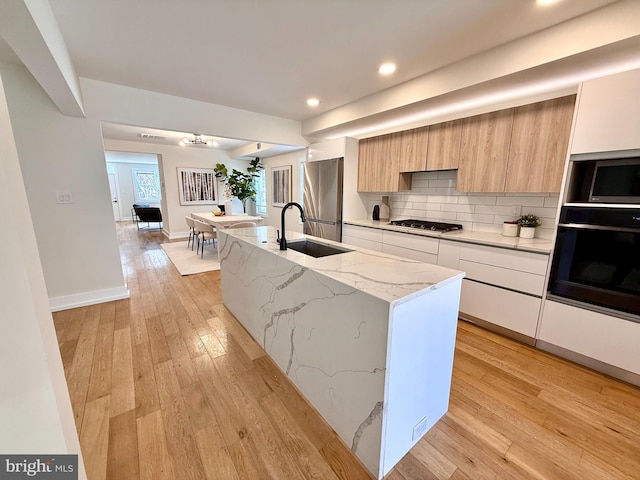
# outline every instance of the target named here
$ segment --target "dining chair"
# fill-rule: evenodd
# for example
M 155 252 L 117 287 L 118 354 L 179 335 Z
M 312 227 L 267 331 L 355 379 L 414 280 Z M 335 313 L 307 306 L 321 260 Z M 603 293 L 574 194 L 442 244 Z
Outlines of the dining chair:
M 196 237 L 200 233 L 196 231 L 194 219 L 190 216 L 185 216 L 185 220 L 187 224 L 190 229 L 188 243 L 188 247 L 191 246 L 192 251 L 196 241 Z
M 216 231 L 214 227 L 204 222 L 194 219 L 195 229 L 199 232 L 198 235 L 199 237 L 198 246 L 201 250 L 201 258 L 203 258 L 204 250 L 204 243 L 208 240 L 213 241 L 214 247 L 217 236 Z
M 250 222 L 246 221 L 247 222 L 240 222 L 229 225 L 224 228 L 231 228 L 231 229 L 235 228 L 239 228 L 256 227 L 258 223 L 254 222 Z

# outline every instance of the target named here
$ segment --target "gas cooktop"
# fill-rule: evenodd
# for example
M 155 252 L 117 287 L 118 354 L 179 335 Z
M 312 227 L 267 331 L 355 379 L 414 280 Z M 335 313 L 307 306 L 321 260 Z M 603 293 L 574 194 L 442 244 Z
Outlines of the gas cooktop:
M 405 220 L 398 220 L 390 221 L 390 225 L 401 226 L 433 231 L 444 232 L 454 231 L 458 230 L 462 230 L 462 225 L 458 224 L 454 224 L 411 219 Z

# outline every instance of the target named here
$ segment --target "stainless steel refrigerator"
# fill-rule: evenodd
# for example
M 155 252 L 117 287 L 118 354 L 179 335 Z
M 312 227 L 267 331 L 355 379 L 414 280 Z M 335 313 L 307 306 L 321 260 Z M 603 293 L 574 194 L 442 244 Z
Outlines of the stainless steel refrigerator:
M 342 210 L 343 188 L 343 157 L 329 160 L 311 161 L 303 163 L 304 183 L 303 205 L 306 219 L 304 223 L 304 233 L 315 236 L 340 242 L 342 238 Z

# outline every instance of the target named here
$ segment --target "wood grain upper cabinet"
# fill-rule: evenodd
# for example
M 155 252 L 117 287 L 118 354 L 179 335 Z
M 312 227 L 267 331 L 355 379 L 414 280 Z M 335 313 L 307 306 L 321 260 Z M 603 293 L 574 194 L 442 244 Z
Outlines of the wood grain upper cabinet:
M 423 171 L 427 169 L 427 150 L 429 139 L 429 127 L 423 127 L 404 131 L 392 134 L 392 141 L 397 143 L 395 148 L 398 152 L 398 164 L 399 172 L 410 172 Z
M 466 192 L 500 192 L 504 191 L 505 180 L 514 114 L 515 109 L 511 108 L 463 119 L 462 124 L 462 138 L 460 150 L 460 162 L 457 177 L 457 183 L 456 190 Z
M 410 189 L 411 183 L 411 175 L 399 173 L 399 161 L 400 143 L 394 133 L 360 140 L 359 145 L 358 192 L 396 192 Z
M 461 142 L 462 120 L 459 119 L 429 126 L 429 139 L 426 160 L 426 171 L 457 169 L 459 166 L 460 148 Z
M 515 110 L 504 192 L 559 192 L 567 153 L 576 95 L 572 95 L 522 106 L 515 108 Z

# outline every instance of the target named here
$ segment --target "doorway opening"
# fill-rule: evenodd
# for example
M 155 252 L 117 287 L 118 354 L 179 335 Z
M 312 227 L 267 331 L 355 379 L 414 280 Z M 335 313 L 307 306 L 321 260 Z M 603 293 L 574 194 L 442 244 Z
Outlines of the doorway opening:
M 105 151 L 105 154 L 114 219 L 115 222 L 128 221 L 135 222 L 135 212 L 132 206 L 141 204 L 153 207 L 161 207 L 162 198 L 160 184 L 159 162 L 157 154 L 113 151 Z

